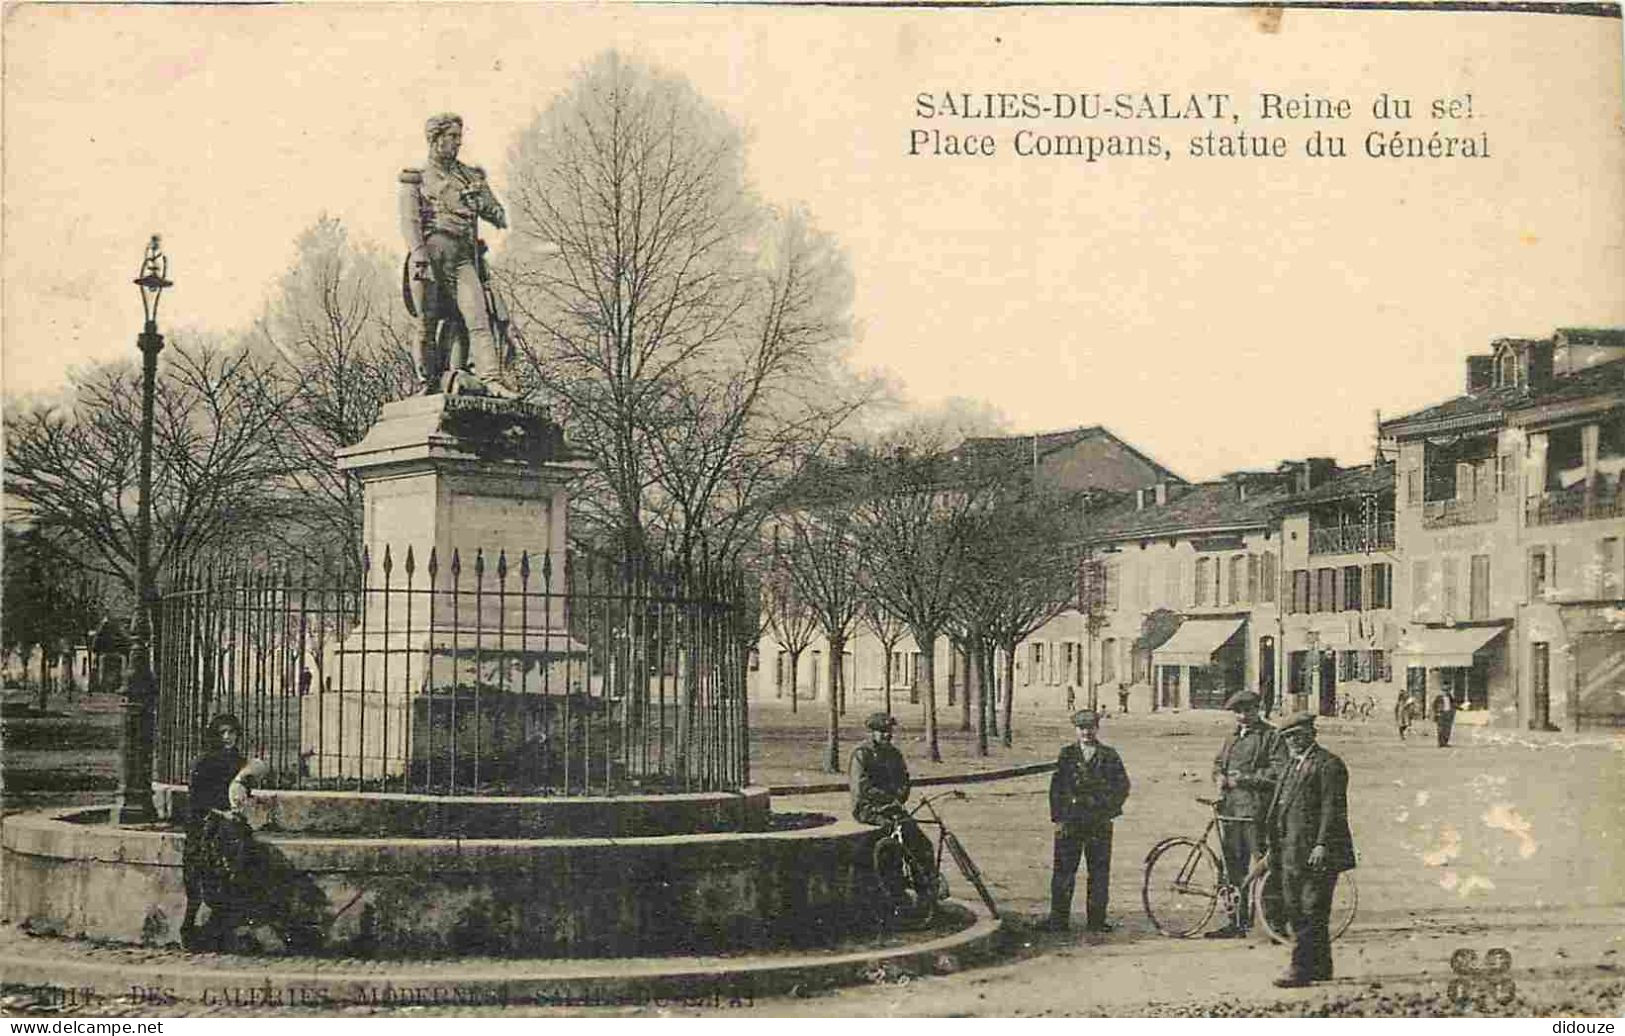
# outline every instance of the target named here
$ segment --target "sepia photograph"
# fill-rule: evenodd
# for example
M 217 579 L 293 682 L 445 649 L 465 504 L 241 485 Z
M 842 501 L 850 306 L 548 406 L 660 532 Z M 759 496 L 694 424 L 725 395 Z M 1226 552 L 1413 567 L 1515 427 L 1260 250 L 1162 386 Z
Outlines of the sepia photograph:
M 3 397 L 0 695 L 0 1011 L 14 1031 L 161 1033 L 160 1019 L 836 1018 L 1541 1018 L 1557 1032 L 1599 1032 L 1625 1009 L 1625 49 L 1620 4 L 346 3 L 203 5 L 14 2 L 0 20 L 0 381 Z

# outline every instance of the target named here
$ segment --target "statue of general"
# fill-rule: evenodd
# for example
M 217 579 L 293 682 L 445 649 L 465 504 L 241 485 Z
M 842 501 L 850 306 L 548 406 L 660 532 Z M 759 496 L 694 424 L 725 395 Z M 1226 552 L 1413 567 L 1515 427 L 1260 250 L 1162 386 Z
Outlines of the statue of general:
M 484 246 L 477 233 L 481 218 L 499 228 L 506 228 L 505 212 L 490 189 L 483 169 L 458 162 L 463 126 L 461 117 L 447 112 L 427 119 L 428 163 L 422 168 L 406 168 L 400 175 L 400 218 L 409 253 L 403 275 L 403 296 L 408 310 L 421 320 L 416 362 L 425 395 L 441 392 L 508 397 L 514 394 L 501 383 L 508 326 L 507 309 L 491 284 L 483 258 Z

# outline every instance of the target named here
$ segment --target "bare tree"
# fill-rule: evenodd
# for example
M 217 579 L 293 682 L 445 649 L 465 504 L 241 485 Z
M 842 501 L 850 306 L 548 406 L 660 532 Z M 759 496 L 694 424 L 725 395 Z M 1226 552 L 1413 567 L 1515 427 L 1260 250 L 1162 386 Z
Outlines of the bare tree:
M 51 662 L 91 629 L 105 612 L 100 593 L 36 528 L 4 529 L 3 606 L 0 610 L 0 646 L 7 652 L 16 651 L 24 661 L 37 648 L 39 677 L 37 709 L 46 710 L 51 683 L 48 670 Z
M 845 258 L 799 211 L 778 214 L 759 203 L 745 185 L 741 135 L 725 116 L 684 83 L 608 53 L 597 60 L 524 133 L 510 155 L 512 231 L 503 260 L 524 334 L 522 374 L 529 388 L 552 403 L 597 463 L 580 496 L 586 526 L 636 555 L 658 543 L 688 564 L 705 554 L 730 562 L 750 546 L 784 485 L 870 395 L 841 365 L 841 348 L 849 334 L 850 276 Z
M 885 712 L 892 713 L 892 661 L 896 645 L 906 632 L 906 625 L 895 615 L 878 603 L 874 596 L 870 580 L 866 574 L 864 580 L 864 602 L 861 618 L 862 623 L 877 639 L 883 655 L 883 688 Z
M 156 385 L 153 455 L 153 566 L 159 572 L 211 550 L 248 547 L 286 515 L 289 501 L 277 490 L 287 472 L 287 460 L 277 445 L 276 432 L 284 402 L 277 379 L 247 350 L 174 343 L 162 356 Z M 141 376 L 132 365 L 114 363 L 75 377 L 69 401 L 36 401 L 7 407 L 4 489 L 47 543 L 81 570 L 113 580 L 130 590 L 134 586 L 136 505 L 141 423 Z
M 844 650 L 862 611 L 864 601 L 860 563 L 853 533 L 854 521 L 850 507 L 834 504 L 795 510 L 784 519 L 777 537 L 786 571 L 799 596 L 811 610 L 828 643 L 832 678 L 828 700 L 824 770 L 832 773 L 841 772 L 839 721 L 845 699 Z
M 762 584 L 765 601 L 763 610 L 768 628 L 772 630 L 779 645 L 788 655 L 790 666 L 788 679 L 792 712 L 798 712 L 798 688 L 799 658 L 810 644 L 818 629 L 817 618 L 809 604 L 801 595 L 782 558 L 775 558 Z
M 1019 643 L 1076 603 L 1076 563 L 1072 552 L 1082 504 L 1064 494 L 1047 491 L 1029 484 L 1014 485 L 989 495 L 975 522 L 966 553 L 966 592 L 981 599 L 979 628 L 990 647 L 1003 651 L 1005 689 L 1001 740 L 1007 748 L 1012 742 L 1015 654 Z
M 936 642 L 950 622 L 962 566 L 964 520 L 973 501 L 952 476 L 949 460 L 934 451 L 920 456 L 900 448 L 888 456 L 874 459 L 866 465 L 869 477 L 865 497 L 857 511 L 857 532 L 865 566 L 871 572 L 871 590 L 879 605 L 899 617 L 908 626 L 922 659 L 928 753 L 932 761 L 941 761 L 937 721 L 934 653 Z
M 309 552 L 312 542 L 341 551 L 351 567 L 361 565 L 362 505 L 360 483 L 337 468 L 336 452 L 361 440 L 376 421 L 384 403 L 412 394 L 418 384 L 410 345 L 416 332 L 399 300 L 398 271 L 382 251 L 353 244 L 340 221 L 325 216 L 298 237 L 295 262 L 282 278 L 277 296 L 249 338 L 254 348 L 272 363 L 288 402 L 279 414 L 277 442 L 287 451 L 289 485 L 300 502 L 301 545 Z

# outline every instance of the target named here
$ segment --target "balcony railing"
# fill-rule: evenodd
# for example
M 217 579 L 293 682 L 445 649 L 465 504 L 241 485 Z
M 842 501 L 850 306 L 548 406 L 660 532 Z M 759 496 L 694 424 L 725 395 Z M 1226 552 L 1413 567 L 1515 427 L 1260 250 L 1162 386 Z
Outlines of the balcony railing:
M 1527 526 L 1542 526 L 1582 521 L 1625 517 L 1625 480 L 1617 477 L 1611 480 L 1601 477 L 1590 483 L 1548 493 L 1526 500 L 1525 518 Z
M 1392 549 L 1395 542 L 1394 522 L 1385 520 L 1375 526 L 1359 525 L 1310 527 L 1309 554 L 1350 554 Z
M 1497 519 L 1499 498 L 1493 494 L 1470 500 L 1437 500 L 1423 502 L 1423 525 L 1432 528 L 1492 523 Z

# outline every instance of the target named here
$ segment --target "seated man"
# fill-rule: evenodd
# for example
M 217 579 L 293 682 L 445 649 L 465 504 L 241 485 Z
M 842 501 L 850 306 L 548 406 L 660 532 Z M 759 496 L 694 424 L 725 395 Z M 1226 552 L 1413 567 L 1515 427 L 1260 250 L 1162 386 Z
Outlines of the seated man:
M 242 877 L 248 870 L 247 859 L 253 848 L 252 830 L 240 812 L 248 797 L 246 782 L 262 777 L 267 770 L 262 760 L 246 758 L 237 747 L 241 734 L 240 722 L 229 713 L 215 716 L 206 727 L 204 744 L 213 748 L 200 757 L 190 774 L 186 835 L 183 850 L 183 879 L 188 900 L 181 927 L 182 943 L 188 947 L 217 947 L 230 935 L 241 919 Z M 198 939 L 194 924 L 201 905 L 210 906 L 203 939 Z
M 871 741 L 857 747 L 851 756 L 849 778 L 854 818 L 860 822 L 889 828 L 894 822 L 901 822 L 903 840 L 917 876 L 916 894 L 922 898 L 935 896 L 937 884 L 931 844 L 904 807 L 912 787 L 908 769 L 900 751 L 891 742 L 898 722 L 886 712 L 874 712 L 865 722 Z M 881 875 L 894 899 L 894 908 L 905 899 L 900 875 Z

